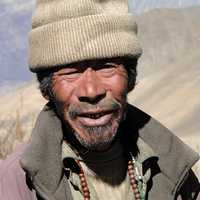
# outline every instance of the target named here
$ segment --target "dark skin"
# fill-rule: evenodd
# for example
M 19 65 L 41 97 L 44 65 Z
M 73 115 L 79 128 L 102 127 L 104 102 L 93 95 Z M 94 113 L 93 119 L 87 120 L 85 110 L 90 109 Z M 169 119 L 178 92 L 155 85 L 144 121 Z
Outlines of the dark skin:
M 84 147 L 97 151 L 103 151 L 109 148 L 116 135 L 120 123 L 123 117 L 126 104 L 126 99 L 128 83 L 128 75 L 123 63 L 123 60 L 119 58 L 114 58 L 110 59 L 85 61 L 70 65 L 53 73 L 53 84 L 52 89 L 57 110 L 63 121 L 69 125 L 73 131 L 73 133 L 77 139 Z

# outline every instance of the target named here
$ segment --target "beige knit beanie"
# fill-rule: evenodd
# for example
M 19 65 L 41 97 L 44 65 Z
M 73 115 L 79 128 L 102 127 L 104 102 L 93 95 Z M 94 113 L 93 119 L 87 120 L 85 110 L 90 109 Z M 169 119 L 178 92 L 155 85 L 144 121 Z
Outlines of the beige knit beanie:
M 29 66 L 31 71 L 36 72 L 45 69 L 52 68 L 59 65 L 68 64 L 84 60 L 87 60 L 99 58 L 108 58 L 122 56 L 133 58 L 138 58 L 141 54 L 142 51 L 136 36 L 137 32 L 137 26 L 133 16 L 128 13 L 128 4 L 127 0 L 37 0 L 35 9 L 32 20 L 32 29 L 29 35 Z

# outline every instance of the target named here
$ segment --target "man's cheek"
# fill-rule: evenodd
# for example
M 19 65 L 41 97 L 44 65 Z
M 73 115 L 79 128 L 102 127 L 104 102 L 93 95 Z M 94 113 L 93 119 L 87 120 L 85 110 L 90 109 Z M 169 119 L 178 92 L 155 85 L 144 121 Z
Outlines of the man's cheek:
M 57 113 L 61 118 L 65 118 L 65 117 L 67 110 L 67 109 L 64 103 L 63 103 L 56 101 L 55 104 L 56 111 Z

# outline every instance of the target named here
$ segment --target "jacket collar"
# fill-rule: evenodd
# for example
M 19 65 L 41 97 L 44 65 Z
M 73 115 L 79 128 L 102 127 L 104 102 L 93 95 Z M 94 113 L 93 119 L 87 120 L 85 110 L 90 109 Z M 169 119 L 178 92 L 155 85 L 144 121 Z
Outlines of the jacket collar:
M 181 183 L 188 172 L 192 167 L 199 159 L 199 155 L 195 152 L 178 138 L 169 131 L 166 127 L 162 126 L 159 122 L 154 119 L 151 119 L 140 132 L 140 136 L 153 150 L 158 158 L 158 165 L 162 174 L 168 178 L 171 182 L 171 191 L 174 196 L 176 191 L 178 187 Z
M 31 138 L 30 143 L 23 154 L 20 163 L 22 167 L 26 172 L 27 175 L 31 178 L 33 186 L 40 195 L 45 199 L 51 199 L 53 200 L 56 195 L 56 199 L 60 200 L 62 199 L 66 199 L 65 195 L 67 188 L 65 189 L 63 186 L 63 175 L 61 159 L 61 147 L 63 136 L 62 130 L 62 126 L 61 122 L 53 110 L 49 105 L 46 105 L 38 116 L 35 127 L 34 127 Z M 62 191 L 63 192 L 57 192 Z
M 131 124 L 131 127 L 128 128 L 131 132 L 137 135 L 143 140 L 145 145 L 148 145 L 144 149 L 150 149 L 144 154 L 143 160 L 147 161 L 151 158 L 157 163 L 161 172 L 171 183 L 170 191 L 174 195 L 178 187 L 183 180 L 183 179 L 191 168 L 199 159 L 198 153 L 194 152 L 189 146 L 184 143 L 168 129 L 161 124 L 156 120 L 150 116 L 134 106 L 128 105 L 127 120 L 131 120 L 126 124 Z
M 66 190 L 68 190 L 67 185 L 63 186 L 62 154 L 62 144 L 63 138 L 62 125 L 60 120 L 52 109 L 47 104 L 39 115 L 33 131 L 30 144 L 25 151 L 21 159 L 21 164 L 23 168 L 31 178 L 35 189 L 45 196 L 52 196 L 52 198 L 46 198 L 53 200 L 55 196 L 57 200 L 65 199 Z M 158 164 L 163 174 L 168 177 L 172 184 L 171 191 L 175 191 L 177 186 L 182 179 L 182 178 L 191 167 L 198 159 L 198 154 L 194 153 L 190 148 L 183 143 L 167 129 L 155 120 L 140 110 L 134 107 L 129 105 L 127 117 L 129 126 L 129 131 L 133 134 L 138 135 L 149 147 L 150 151 L 143 155 L 143 160 L 146 160 L 154 155 L 158 157 Z

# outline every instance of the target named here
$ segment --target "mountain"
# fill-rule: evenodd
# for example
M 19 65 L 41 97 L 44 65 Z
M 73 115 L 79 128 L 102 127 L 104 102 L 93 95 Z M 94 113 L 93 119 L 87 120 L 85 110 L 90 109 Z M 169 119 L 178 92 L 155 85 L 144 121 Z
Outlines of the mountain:
M 137 21 L 139 29 L 138 35 L 144 52 L 140 60 L 138 68 L 139 72 L 140 79 L 154 73 L 165 70 L 164 66 L 170 65 L 178 60 L 184 60 L 186 55 L 190 55 L 199 49 L 200 45 L 200 7 L 192 7 L 185 9 L 158 9 L 147 12 L 142 14 L 137 17 Z
M 143 54 L 139 62 L 138 69 L 138 84 L 135 90 L 130 95 L 130 101 L 147 112 L 151 114 L 180 136 L 193 134 L 197 135 L 200 128 L 199 120 L 200 118 L 199 112 L 200 108 L 199 97 L 200 99 L 200 69 L 199 64 L 200 50 L 200 23 L 198 19 L 200 18 L 200 7 L 189 7 L 191 8 L 179 9 L 157 9 L 144 13 L 137 17 L 137 20 L 139 28 L 139 36 L 143 50 Z
M 192 135 L 197 136 L 199 135 L 200 125 L 199 121 L 200 119 L 200 101 L 199 103 L 200 95 L 200 69 L 199 64 L 200 52 L 196 50 L 193 54 L 185 55 L 184 59 L 175 61 L 169 65 L 163 65 L 164 70 L 154 73 L 138 81 L 135 90 L 129 94 L 129 101 L 133 104 L 145 111 L 160 121 L 164 124 L 170 129 L 174 131 L 178 136 L 182 137 L 186 137 Z

